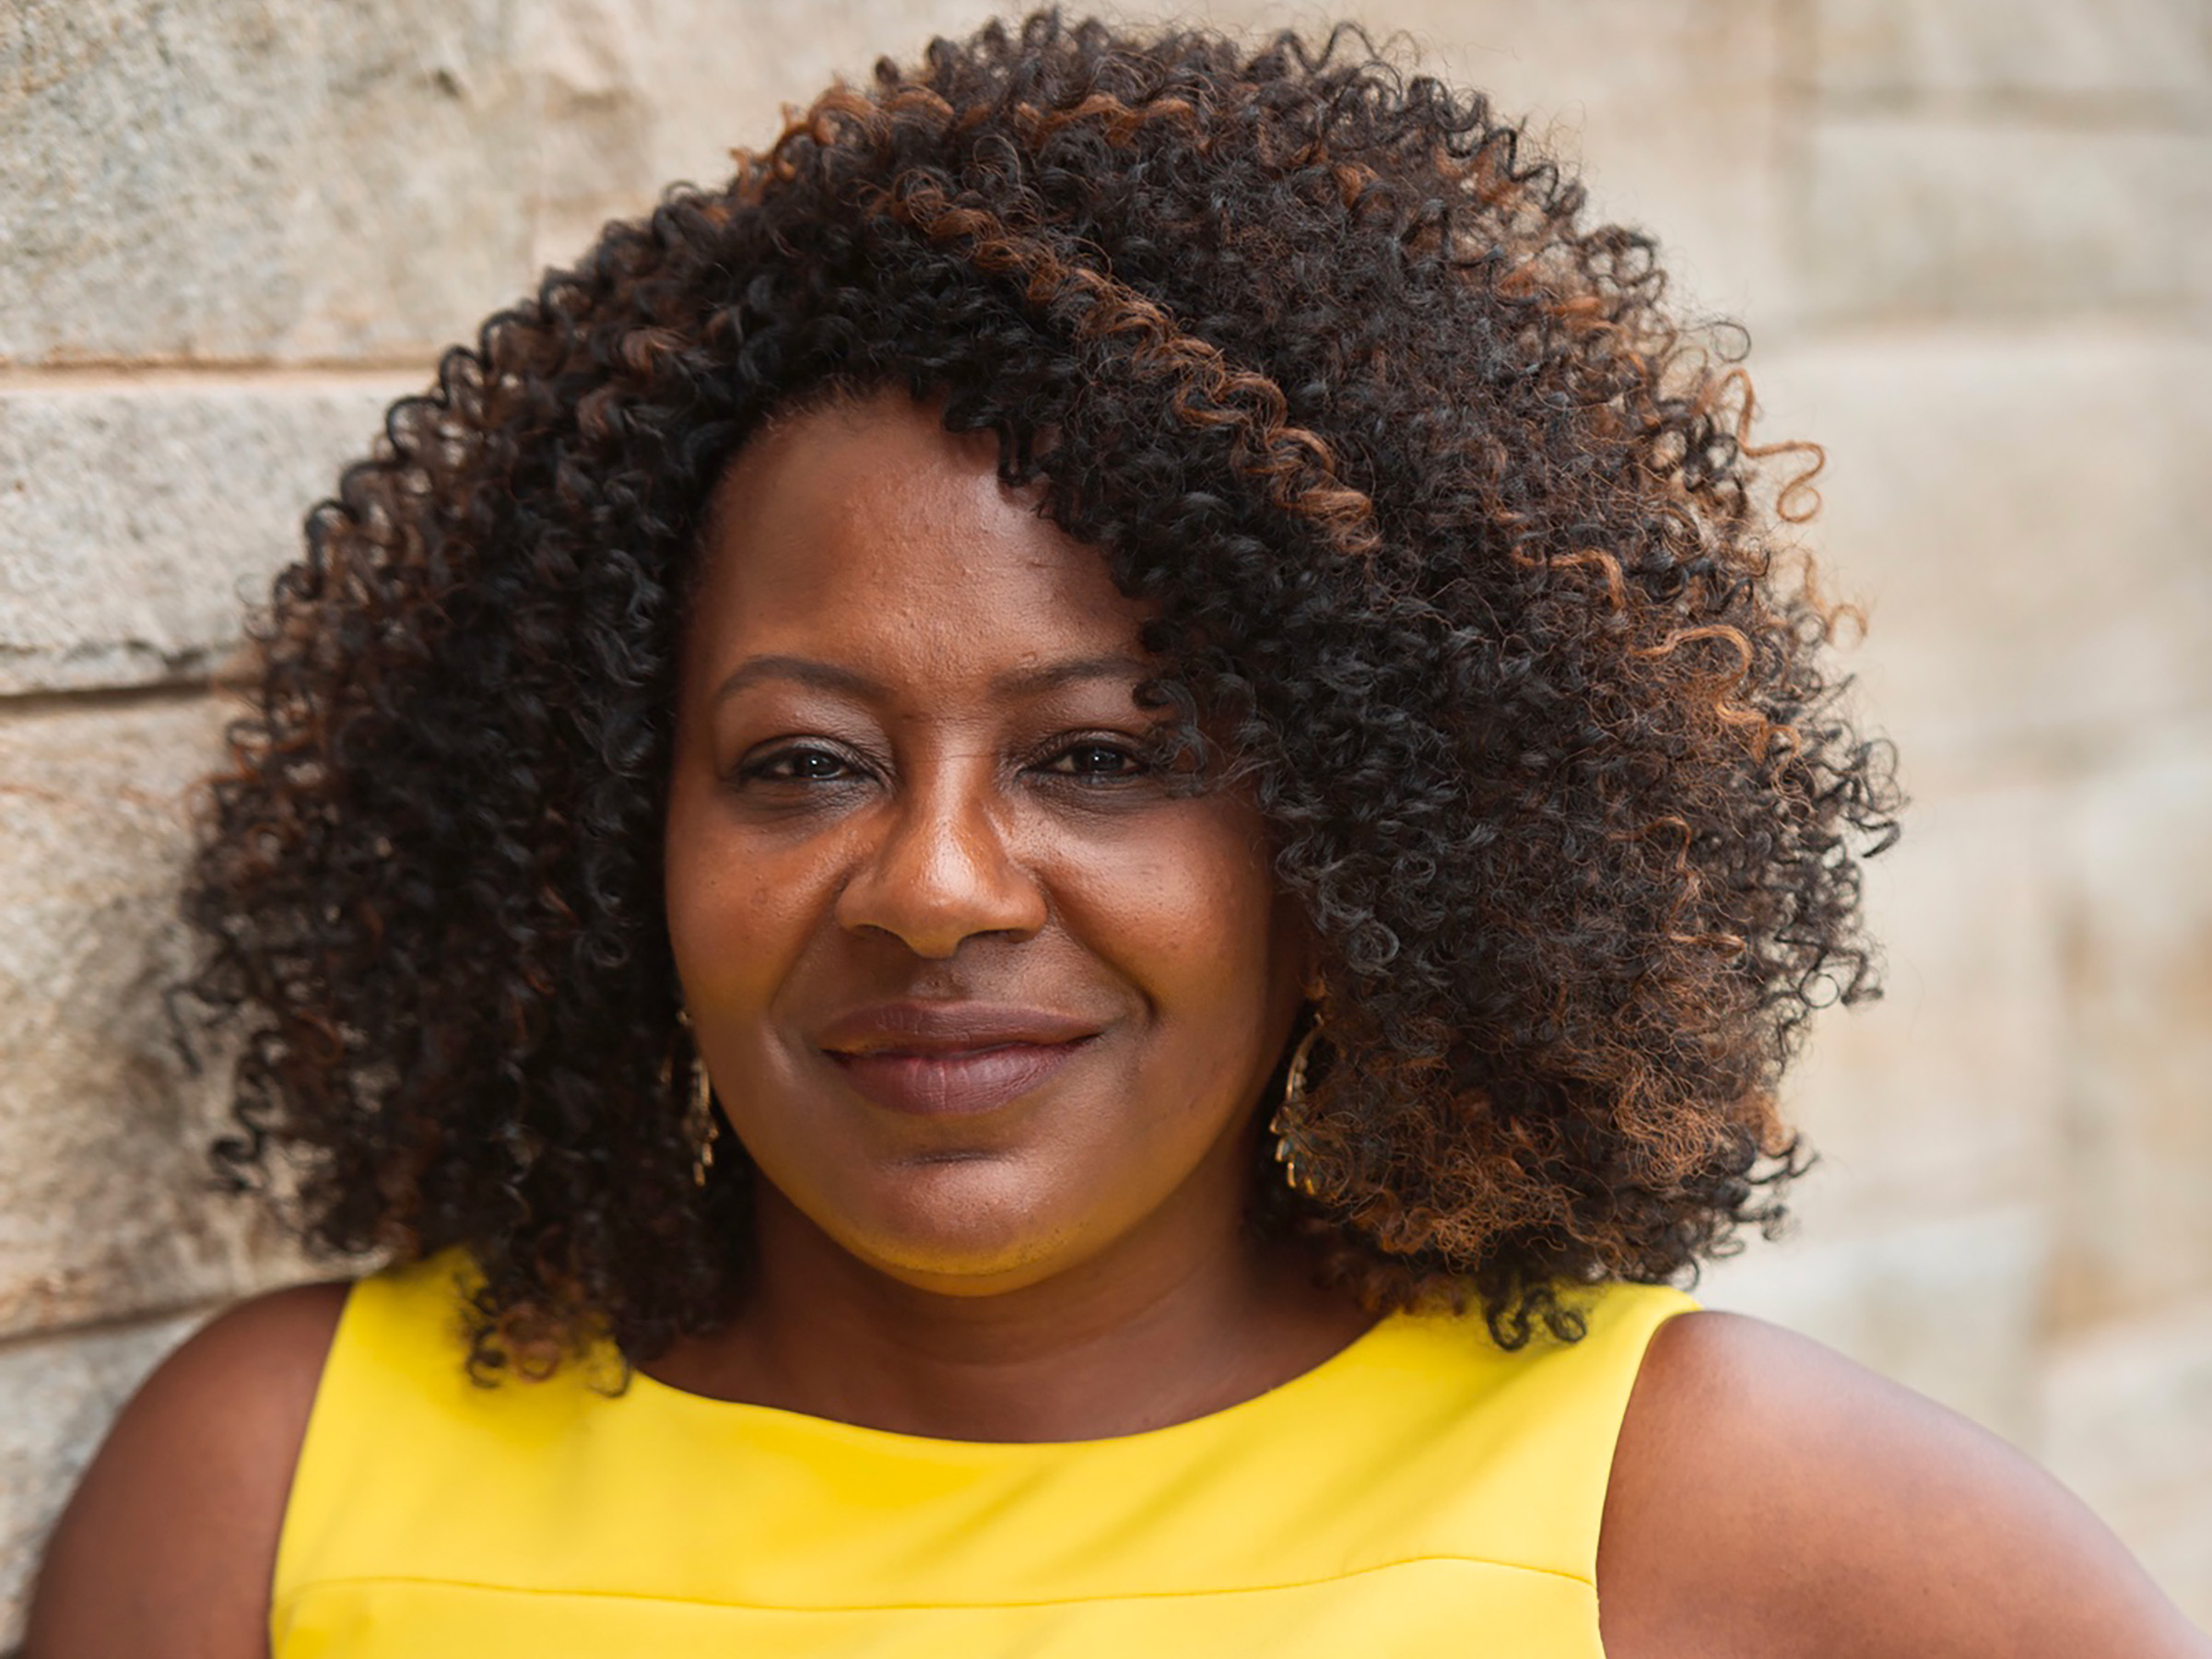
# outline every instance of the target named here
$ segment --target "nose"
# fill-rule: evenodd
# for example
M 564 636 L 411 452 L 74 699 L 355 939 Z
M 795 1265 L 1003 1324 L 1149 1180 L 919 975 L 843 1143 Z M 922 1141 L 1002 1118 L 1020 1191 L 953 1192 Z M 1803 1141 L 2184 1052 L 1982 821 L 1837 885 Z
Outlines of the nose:
M 1032 935 L 1043 926 L 1049 911 L 1043 888 L 1010 846 L 1001 810 L 987 778 L 940 777 L 922 787 L 901 791 L 887 806 L 873 837 L 838 895 L 835 918 L 847 931 L 893 935 L 920 958 L 949 959 L 969 938 L 988 935 L 1018 938 Z

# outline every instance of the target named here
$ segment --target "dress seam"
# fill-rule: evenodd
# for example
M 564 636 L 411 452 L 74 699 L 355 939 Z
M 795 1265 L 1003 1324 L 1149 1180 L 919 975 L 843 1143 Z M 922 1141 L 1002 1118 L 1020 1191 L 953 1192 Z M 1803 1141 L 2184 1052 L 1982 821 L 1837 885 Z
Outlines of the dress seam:
M 1191 1590 L 1145 1590 L 1083 1595 L 946 1602 L 877 1602 L 854 1604 L 783 1604 L 738 1600 L 716 1600 L 621 1590 L 559 1588 L 403 1574 L 350 1574 L 320 1579 L 288 1588 L 272 1606 L 273 1619 L 305 1594 L 320 1590 L 349 1586 L 406 1585 L 514 1594 L 661 1603 L 668 1605 L 779 1613 L 886 1613 L 1059 1607 L 1116 1602 L 1156 1601 L 1264 1594 L 1318 1587 L 1401 1568 L 1435 1564 L 1475 1566 L 1559 1579 L 1588 1588 L 1595 1588 L 1588 1575 L 1563 1569 L 1453 1554 L 1430 1554 L 1399 1559 L 1318 1578 Z

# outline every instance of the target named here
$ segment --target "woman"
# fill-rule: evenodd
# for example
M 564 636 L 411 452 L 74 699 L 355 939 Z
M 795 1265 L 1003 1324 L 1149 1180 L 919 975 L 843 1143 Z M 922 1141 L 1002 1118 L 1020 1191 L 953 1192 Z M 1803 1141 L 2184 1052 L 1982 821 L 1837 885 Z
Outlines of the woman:
M 1665 317 L 1648 241 L 1579 219 L 1580 193 L 1476 100 L 1288 36 L 1250 55 L 1206 33 L 1138 37 L 1042 15 L 825 96 L 721 192 L 681 191 L 457 350 L 311 524 L 309 558 L 279 580 L 256 716 L 239 735 L 190 899 L 212 946 L 202 993 L 249 1018 L 231 1163 L 294 1178 L 312 1237 L 398 1266 L 248 1303 L 187 1343 L 124 1413 L 54 1540 L 32 1622 L 31 1653 L 1308 1654 L 2189 1654 L 2206 1651 L 2105 1531 L 2021 1459 L 1958 1420 L 1781 1330 L 1697 1311 L 1667 1284 L 1774 1205 L 1795 1159 L 1773 1095 L 1807 1010 L 1869 991 L 1853 860 L 1889 832 L 1879 758 L 1833 712 L 1818 595 L 1776 559 L 1740 375 L 1705 360 Z

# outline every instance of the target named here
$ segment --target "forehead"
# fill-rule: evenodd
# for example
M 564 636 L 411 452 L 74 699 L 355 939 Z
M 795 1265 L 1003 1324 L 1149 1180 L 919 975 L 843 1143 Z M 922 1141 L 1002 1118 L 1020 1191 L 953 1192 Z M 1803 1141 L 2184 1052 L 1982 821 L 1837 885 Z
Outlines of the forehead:
M 829 657 L 877 674 L 962 676 L 1056 656 L 1115 651 L 1134 655 L 1145 608 L 1115 589 L 1100 550 L 1073 539 L 1039 512 L 1036 491 L 1009 489 L 999 481 L 994 436 L 946 431 L 935 410 L 899 390 L 820 406 L 767 427 L 744 447 L 716 486 L 701 546 L 704 569 L 689 622 L 689 650 L 711 663 L 772 652 Z

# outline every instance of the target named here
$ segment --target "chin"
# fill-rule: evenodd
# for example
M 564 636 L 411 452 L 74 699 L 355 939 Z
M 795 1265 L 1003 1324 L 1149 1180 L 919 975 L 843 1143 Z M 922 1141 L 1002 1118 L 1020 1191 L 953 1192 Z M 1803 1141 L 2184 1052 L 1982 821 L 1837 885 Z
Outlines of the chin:
M 1084 1253 L 1078 1241 L 1088 1231 L 1078 1193 L 1041 1193 L 1034 1180 L 995 1159 L 977 1159 L 906 1168 L 899 1173 L 898 1188 L 859 1217 L 849 1210 L 830 1235 L 851 1254 L 887 1277 L 918 1289 L 950 1295 L 990 1295 L 1025 1288 L 1075 1265 Z

